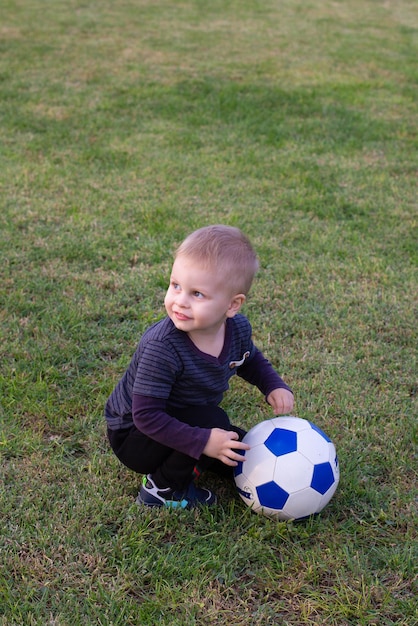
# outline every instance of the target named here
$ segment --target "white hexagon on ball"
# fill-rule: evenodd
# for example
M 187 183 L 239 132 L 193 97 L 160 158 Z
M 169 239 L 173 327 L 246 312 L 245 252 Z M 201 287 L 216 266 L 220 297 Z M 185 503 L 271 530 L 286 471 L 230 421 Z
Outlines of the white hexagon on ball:
M 245 455 L 246 459 L 243 465 L 242 471 L 247 477 L 251 477 L 251 481 L 255 486 L 265 482 L 265 478 L 269 473 L 269 468 L 275 465 L 276 457 L 262 443 L 251 448 L 251 455 Z
M 312 511 L 311 515 L 316 512 L 321 503 L 322 495 L 318 492 L 309 487 L 290 495 L 286 504 L 286 509 L 285 509 L 288 519 L 300 519 L 307 516 L 306 512 L 307 510 Z
M 312 480 L 314 468 L 312 463 L 297 451 L 278 457 L 276 460 L 273 477 L 276 483 L 278 484 L 290 494 L 296 491 L 299 491 L 310 486 Z
M 317 430 L 310 428 L 298 433 L 298 451 L 314 464 L 322 463 L 329 460 L 330 450 L 330 441 L 326 440 Z

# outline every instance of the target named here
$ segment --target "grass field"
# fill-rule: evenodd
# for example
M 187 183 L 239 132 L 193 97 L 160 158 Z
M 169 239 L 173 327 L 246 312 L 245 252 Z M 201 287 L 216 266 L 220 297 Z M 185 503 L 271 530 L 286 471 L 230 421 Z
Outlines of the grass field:
M 0 133 L 1 447 L 0 622 L 4 626 L 153 626 L 376 625 L 417 626 L 417 415 L 416 406 L 417 218 L 418 9 L 415 0 L 304 0 L 212 0 L 83 0 L 2 0 L 0 30 Z M 218 222 L 239 226 L 253 240 L 262 266 L 245 309 L 253 325 L 254 339 L 295 391 L 297 415 L 311 419 L 334 439 L 340 459 L 341 481 L 334 499 L 319 517 L 302 523 L 276 522 L 252 513 L 237 497 L 232 486 L 207 478 L 222 500 L 213 510 L 170 512 L 141 510 L 134 504 L 140 478 L 122 467 L 107 447 L 103 403 L 126 366 L 144 328 L 164 315 L 163 303 L 174 247 L 194 228 Z M 223 403 L 232 420 L 248 428 L 271 415 L 259 392 L 235 380 Z

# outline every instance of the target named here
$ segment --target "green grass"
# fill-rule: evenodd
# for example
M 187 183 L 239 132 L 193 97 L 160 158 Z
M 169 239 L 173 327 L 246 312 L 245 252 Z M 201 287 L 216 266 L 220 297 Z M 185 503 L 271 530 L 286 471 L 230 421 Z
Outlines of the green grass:
M 414 1 L 348 0 L 344 2 L 176 0 L 152 1 L 4 0 L 0 30 L 0 382 L 1 513 L 0 622 L 3 626 L 100 624 L 104 626 L 309 625 L 417 625 L 417 413 L 416 409 L 417 211 L 417 9 Z M 140 479 L 121 466 L 107 447 L 103 404 L 127 364 L 143 329 L 164 314 L 162 304 L 174 247 L 193 229 L 217 221 L 239 226 L 252 238 L 262 265 L 247 306 L 256 341 L 295 390 L 297 415 L 313 420 L 333 438 L 340 458 L 341 480 L 337 494 L 321 516 L 303 523 L 280 523 L 250 513 L 230 486 L 209 479 L 222 501 L 214 510 L 180 513 L 141 511 L 134 502 Z M 237 379 L 223 401 L 233 420 L 248 428 L 271 414 L 259 393 Z

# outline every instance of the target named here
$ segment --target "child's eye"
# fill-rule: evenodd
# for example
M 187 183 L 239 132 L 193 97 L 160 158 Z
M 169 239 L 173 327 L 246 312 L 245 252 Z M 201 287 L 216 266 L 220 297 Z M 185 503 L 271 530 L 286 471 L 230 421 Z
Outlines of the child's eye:
M 198 291 L 194 291 L 193 293 L 194 297 L 199 298 L 199 299 L 204 298 L 204 294 Z
M 174 282 L 172 282 L 171 285 L 173 289 L 177 291 L 178 290 L 180 289 L 180 285 L 178 283 Z

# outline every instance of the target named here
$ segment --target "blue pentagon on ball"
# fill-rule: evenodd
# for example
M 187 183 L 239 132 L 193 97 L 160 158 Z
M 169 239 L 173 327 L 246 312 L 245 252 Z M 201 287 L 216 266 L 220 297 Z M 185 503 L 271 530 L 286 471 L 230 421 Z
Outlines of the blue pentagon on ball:
M 293 431 L 279 428 L 275 428 L 265 441 L 264 444 L 275 456 L 280 456 L 297 450 L 297 433 Z
M 335 480 L 334 473 L 331 464 L 328 462 L 316 465 L 315 464 L 313 471 L 313 475 L 311 483 L 311 487 L 320 493 L 325 494 L 330 488 L 333 484 Z

